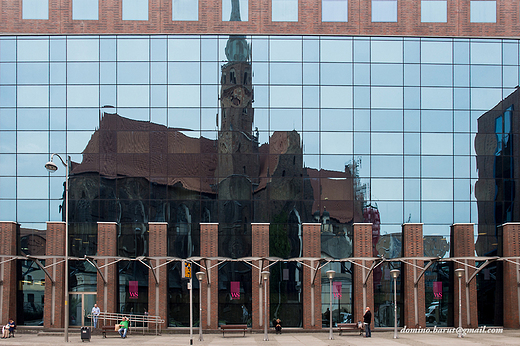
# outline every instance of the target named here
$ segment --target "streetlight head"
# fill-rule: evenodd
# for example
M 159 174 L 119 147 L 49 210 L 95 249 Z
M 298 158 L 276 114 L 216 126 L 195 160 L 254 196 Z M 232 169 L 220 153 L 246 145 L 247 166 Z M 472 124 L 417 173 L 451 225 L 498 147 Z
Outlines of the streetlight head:
M 45 168 L 50 172 L 52 173 L 58 170 L 58 167 L 54 162 L 50 161 L 45 164 Z
M 262 274 L 262 279 L 265 281 L 269 279 L 270 273 L 269 271 L 264 271 L 260 274 Z
M 400 271 L 398 269 L 394 269 L 390 271 L 390 273 L 393 279 L 397 279 L 398 275 L 399 277 Z
M 202 281 L 205 275 L 205 272 L 198 272 L 197 271 L 196 276 L 200 283 L 201 280 Z
M 461 278 L 463 275 L 465 271 L 464 269 L 460 268 L 458 269 L 457 270 L 456 268 L 455 273 L 458 278 Z
M 330 280 L 334 279 L 336 272 L 333 270 L 328 270 L 326 273 L 329 280 Z

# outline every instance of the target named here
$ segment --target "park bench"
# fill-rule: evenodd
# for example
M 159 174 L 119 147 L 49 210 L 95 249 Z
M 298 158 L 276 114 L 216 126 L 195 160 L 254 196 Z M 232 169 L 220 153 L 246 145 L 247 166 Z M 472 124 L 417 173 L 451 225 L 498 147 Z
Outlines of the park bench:
M 116 334 L 117 336 L 121 336 L 120 335 L 117 330 L 116 332 L 115 329 L 114 325 L 106 325 L 101 327 L 101 332 L 103 336 L 103 338 L 106 338 L 107 333 L 112 334 Z M 127 333 L 128 336 L 129 332 L 129 330 Z
M 245 336 L 245 332 L 246 332 L 248 328 L 246 324 L 236 324 L 232 325 L 221 325 L 220 327 L 224 338 L 225 336 L 225 332 L 243 332 L 243 336 Z
M 342 332 L 345 331 L 359 331 L 359 335 L 362 335 L 363 331 L 362 323 L 360 328 L 358 323 L 338 323 L 337 326 L 339 333 L 339 335 L 342 335 Z

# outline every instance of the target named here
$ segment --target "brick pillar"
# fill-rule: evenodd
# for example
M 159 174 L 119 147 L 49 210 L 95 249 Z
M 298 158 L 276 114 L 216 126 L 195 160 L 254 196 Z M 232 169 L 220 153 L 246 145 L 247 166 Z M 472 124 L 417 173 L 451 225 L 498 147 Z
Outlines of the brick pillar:
M 210 329 L 214 330 L 218 329 L 218 267 L 216 266 L 205 272 L 207 273 L 202 285 L 202 297 L 201 302 L 202 306 L 201 317 L 202 325 L 203 329 Z M 200 253 L 201 257 L 218 257 L 218 223 L 200 223 L 200 242 L 201 246 Z M 209 268 L 218 262 L 206 259 L 205 264 L 206 268 Z
M 516 259 L 511 261 L 518 263 L 518 265 L 507 261 L 503 261 L 503 326 L 506 328 L 520 328 L 520 272 L 519 272 L 520 260 Z M 520 223 L 506 223 L 500 227 L 499 232 L 502 232 L 502 251 L 498 253 L 503 257 L 520 257 Z
M 357 264 L 353 264 L 353 295 L 352 299 L 353 317 L 353 321 L 362 321 L 365 307 L 370 307 L 373 314 L 374 308 L 373 283 L 373 276 L 371 273 L 365 285 L 362 284 L 369 270 L 365 268 L 363 268 L 372 266 L 372 261 L 368 260 L 356 260 Z M 364 257 L 373 257 L 372 240 L 372 223 L 354 223 L 353 228 L 353 257 L 357 258 Z M 363 267 L 359 265 L 360 263 Z
M 424 261 L 413 259 L 408 259 L 402 266 L 402 283 L 404 297 L 403 298 L 404 305 L 403 308 L 403 325 L 410 327 L 425 327 L 426 320 L 424 311 L 425 307 L 425 291 L 424 276 L 419 280 L 417 286 L 415 284 L 416 279 L 421 273 L 420 267 L 424 267 Z M 423 224 L 417 223 L 407 223 L 402 225 L 402 241 L 403 257 L 424 257 L 423 234 Z
M 168 269 L 166 264 L 155 270 L 155 277 L 150 270 L 149 277 L 148 310 L 149 314 L 153 316 L 159 316 L 165 320 L 165 323 L 158 326 L 160 329 L 164 329 L 168 327 L 167 308 L 168 304 L 167 297 L 168 282 L 167 273 Z M 167 256 L 167 228 L 168 224 L 164 222 L 153 222 L 149 224 L 149 253 L 150 257 L 163 257 Z M 156 267 L 166 262 L 166 258 L 159 260 L 154 260 L 149 264 L 153 267 Z M 155 325 L 149 327 L 155 328 Z M 156 283 L 156 278 L 157 277 L 158 283 Z
M 0 279 L 3 283 L 0 286 L 0 315 L 1 321 L 8 321 L 9 318 L 13 318 L 14 321 L 17 321 L 16 317 L 17 280 L 17 260 L 13 260 L 0 264 Z M 17 252 L 17 230 L 20 226 L 14 222 L 0 222 L 0 255 L 11 255 L 16 256 Z M 1 257 L 0 261 L 7 261 L 9 257 Z
M 255 264 L 259 269 L 252 267 L 252 329 L 263 330 L 264 326 L 264 285 L 262 284 L 261 273 L 261 269 L 270 264 L 268 263 L 261 263 L 264 261 L 255 261 Z M 269 223 L 252 223 L 252 257 L 269 257 Z M 267 306 L 268 321 L 270 321 L 269 308 L 269 285 L 266 286 L 268 303 Z
M 101 269 L 106 282 L 104 282 L 100 274 L 97 275 L 97 302 L 98 306 L 102 312 L 117 313 L 117 285 L 118 281 L 117 268 L 117 263 L 113 263 L 116 259 L 101 259 L 96 263 L 100 267 L 106 265 L 105 267 Z M 97 250 L 98 256 L 117 256 L 117 223 L 113 222 L 98 222 L 98 245 Z M 106 324 L 113 324 L 113 321 L 107 321 Z M 99 325 L 102 325 L 102 321 L 100 318 Z M 107 264 L 112 263 L 114 264 L 107 265 Z
M 458 263 L 454 263 L 453 270 L 461 268 L 466 270 L 461 280 L 461 297 L 462 325 L 464 328 L 468 327 L 475 328 L 478 326 L 477 303 L 476 281 L 475 277 L 467 286 L 466 283 L 475 270 Z M 451 257 L 470 257 L 475 256 L 474 231 L 474 224 L 452 224 L 450 239 L 451 237 L 450 247 Z M 455 272 L 450 273 L 452 279 L 454 290 L 453 289 L 454 296 L 453 300 L 454 308 L 454 326 L 458 327 L 459 305 L 458 306 L 459 288 L 459 280 L 456 276 Z M 475 266 L 475 260 L 463 260 L 464 263 Z
M 44 328 L 64 328 L 64 301 L 65 289 L 64 285 L 65 265 L 63 261 L 65 253 L 65 222 L 47 222 L 46 243 L 46 256 L 61 256 L 56 258 L 49 258 L 44 262 L 48 272 L 54 281 L 54 285 L 46 276 L 46 282 L 49 281 L 45 286 L 44 322 Z M 53 264 L 61 261 L 61 263 L 54 265 Z
M 321 312 L 321 271 L 315 272 L 315 270 L 303 265 L 303 329 L 322 329 Z M 321 223 L 304 223 L 302 226 L 302 240 L 303 246 L 302 257 L 308 257 L 321 258 Z M 314 261 L 303 261 L 308 265 L 314 268 L 319 264 Z

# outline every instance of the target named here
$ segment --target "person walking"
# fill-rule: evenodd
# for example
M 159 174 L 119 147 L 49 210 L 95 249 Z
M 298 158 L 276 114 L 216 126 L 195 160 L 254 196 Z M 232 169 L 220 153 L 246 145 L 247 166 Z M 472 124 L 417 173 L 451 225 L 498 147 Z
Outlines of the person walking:
M 96 328 L 97 328 L 97 324 L 99 315 L 100 313 L 100 308 L 96 305 L 98 304 L 94 304 L 94 305 L 91 312 L 93 321 L 93 327 Z
M 364 312 L 363 318 L 365 326 L 365 337 L 371 337 L 371 331 L 370 327 L 372 316 L 371 312 L 369 307 L 366 307 L 365 314 Z

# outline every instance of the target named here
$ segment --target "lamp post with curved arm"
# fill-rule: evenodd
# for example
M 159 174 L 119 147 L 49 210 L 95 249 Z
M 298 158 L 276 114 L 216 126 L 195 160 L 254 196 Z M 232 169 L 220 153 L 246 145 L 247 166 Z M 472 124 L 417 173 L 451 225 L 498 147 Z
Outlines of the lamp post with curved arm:
M 267 301 L 267 287 L 268 279 L 270 275 L 270 271 L 264 271 L 260 274 L 262 274 L 263 283 L 264 297 L 264 341 L 269 341 L 268 336 L 268 322 Z
M 54 156 L 57 156 L 65 167 L 66 171 L 65 192 L 65 210 L 64 208 L 65 216 L 65 258 L 64 262 L 65 266 L 64 291 L 64 338 L 65 342 L 68 342 L 69 316 L 69 304 L 68 279 L 69 263 L 68 259 L 69 255 L 69 241 L 68 237 L 69 229 L 69 224 L 68 220 L 69 216 L 68 210 L 69 202 L 69 167 L 70 157 L 67 158 L 67 164 L 59 154 L 54 154 L 54 152 L 51 156 L 50 161 L 45 164 L 45 167 L 49 172 L 53 173 L 57 171 L 58 167 L 53 161 Z
M 330 285 L 329 298 L 329 339 L 332 340 L 334 339 L 333 335 L 332 324 L 332 300 L 333 280 L 336 272 L 333 270 L 328 270 L 326 273 L 329 280 Z
M 458 289 L 458 306 L 459 324 L 458 335 L 459 339 L 464 337 L 461 331 L 462 325 L 461 303 L 461 280 L 465 270 L 461 268 L 455 270 L 455 273 L 458 278 Z
M 198 272 L 197 271 L 196 276 L 199 282 L 199 341 L 203 341 L 202 326 L 202 280 L 203 280 L 205 276 L 205 272 Z
M 396 290 L 397 286 L 396 285 L 397 277 L 399 276 L 400 272 L 398 269 L 394 269 L 390 271 L 391 277 L 393 278 L 394 284 L 394 330 L 394 334 L 393 338 L 396 339 L 398 338 L 397 329 L 397 299 Z

